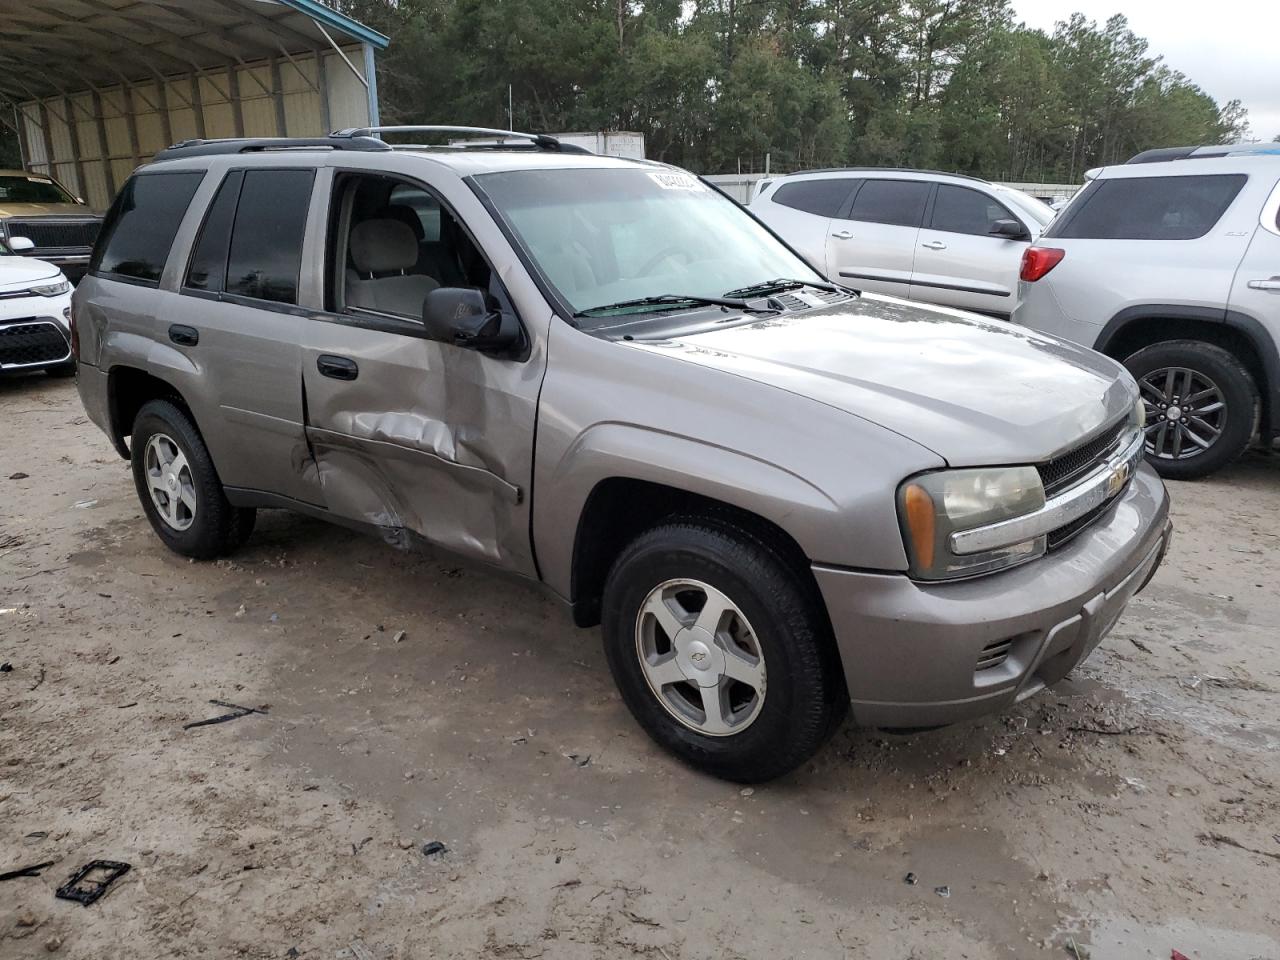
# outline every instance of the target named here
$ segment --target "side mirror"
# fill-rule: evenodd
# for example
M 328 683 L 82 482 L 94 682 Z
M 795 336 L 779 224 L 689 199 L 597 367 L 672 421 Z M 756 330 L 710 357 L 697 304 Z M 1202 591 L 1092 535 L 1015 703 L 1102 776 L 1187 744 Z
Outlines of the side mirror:
M 476 288 L 458 288 L 442 287 L 430 291 L 424 300 L 423 319 L 426 338 L 485 352 L 501 353 L 515 349 L 521 342 L 522 335 L 519 325 L 514 317 L 502 313 L 492 306 L 484 291 Z
M 9 238 L 8 245 L 13 252 L 17 253 L 29 251 L 35 249 L 35 244 L 29 237 L 19 236 Z
M 1017 220 L 1009 219 L 1001 219 L 993 222 L 990 227 L 989 235 L 995 236 L 1011 240 L 1028 241 L 1032 238 L 1024 225 Z

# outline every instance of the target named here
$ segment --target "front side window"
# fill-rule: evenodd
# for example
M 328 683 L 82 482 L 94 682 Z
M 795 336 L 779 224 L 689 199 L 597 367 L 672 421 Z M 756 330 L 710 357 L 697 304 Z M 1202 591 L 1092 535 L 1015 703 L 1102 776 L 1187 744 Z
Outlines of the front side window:
M 1045 234 L 1045 238 L 1088 239 L 1189 240 L 1205 236 L 1221 218 L 1245 184 L 1247 177 L 1243 174 L 1208 174 L 1202 175 L 1150 177 L 1122 177 L 1094 181 L 1071 203 L 1063 219 L 1054 223 Z
M 830 218 L 837 215 L 857 181 L 846 178 L 821 178 L 782 184 L 775 192 L 772 198 L 775 203 L 820 216 Z
M 90 272 L 114 278 L 154 285 L 158 283 L 175 236 L 192 198 L 204 175 L 203 171 L 136 174 L 125 184 L 104 221 L 89 266 Z
M 715 297 L 780 277 L 822 283 L 821 278 L 739 206 L 686 173 L 663 169 L 554 169 L 514 171 L 479 175 L 474 180 L 534 262 L 537 269 L 575 313 L 662 295 Z
M 6 175 L 0 176 L 0 203 L 71 204 L 78 203 L 75 198 L 50 178 L 34 174 L 20 175 Z
M 994 224 L 997 220 L 1018 219 L 998 201 L 976 190 L 942 184 L 938 189 L 930 221 L 931 227 L 936 230 L 962 234 L 989 235 Z
M 314 177 L 312 170 L 255 169 L 245 171 L 232 228 L 227 259 L 225 293 L 283 304 L 296 304 L 306 224 Z
M 855 197 L 849 219 L 863 222 L 918 227 L 921 223 L 931 184 L 923 182 L 904 180 L 866 180 Z

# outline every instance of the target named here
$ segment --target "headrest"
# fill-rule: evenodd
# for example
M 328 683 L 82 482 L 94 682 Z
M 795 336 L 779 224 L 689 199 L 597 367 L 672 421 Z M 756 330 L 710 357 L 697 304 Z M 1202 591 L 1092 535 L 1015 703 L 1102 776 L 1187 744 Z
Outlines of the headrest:
M 426 238 L 422 222 L 417 213 L 408 204 L 396 204 L 386 205 L 375 215 L 379 218 L 396 220 L 404 223 L 412 229 L 416 240 L 420 242 Z
M 350 236 L 350 254 L 356 269 L 363 274 L 373 274 L 406 270 L 415 265 L 418 257 L 418 248 L 412 229 L 400 220 L 372 219 L 358 223 L 352 230 Z

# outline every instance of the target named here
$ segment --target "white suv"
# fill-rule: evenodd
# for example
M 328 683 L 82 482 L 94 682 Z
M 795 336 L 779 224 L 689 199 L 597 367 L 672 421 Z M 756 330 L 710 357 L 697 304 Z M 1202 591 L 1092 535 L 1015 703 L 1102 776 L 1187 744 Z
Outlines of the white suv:
M 1280 428 L 1280 156 L 1266 153 L 1209 156 L 1182 149 L 1183 159 L 1155 162 L 1142 155 L 1128 164 L 1102 169 L 1024 256 L 1015 322 L 1092 347 L 1125 363 L 1138 381 L 1147 403 L 1147 454 L 1164 477 L 1183 479 L 1204 476 L 1237 458 L 1257 431 L 1268 446 Z
M 927 171 L 866 168 L 803 172 L 765 182 L 749 205 L 749 210 L 794 247 L 831 280 L 858 289 L 965 309 L 1007 319 L 1014 307 L 1018 272 L 1023 251 L 1055 216 L 1050 207 L 1025 193 L 971 177 Z

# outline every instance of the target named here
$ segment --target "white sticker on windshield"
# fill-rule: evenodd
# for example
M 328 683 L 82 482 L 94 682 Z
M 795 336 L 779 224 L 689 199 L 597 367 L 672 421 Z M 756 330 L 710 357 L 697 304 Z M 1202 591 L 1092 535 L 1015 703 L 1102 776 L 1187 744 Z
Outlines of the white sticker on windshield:
M 52 181 L 48 178 L 36 176 L 27 176 L 26 178 L 29 182 L 46 184 L 50 184 Z
M 700 191 L 706 188 L 696 178 L 688 174 L 673 172 L 651 172 L 647 175 L 663 189 Z

